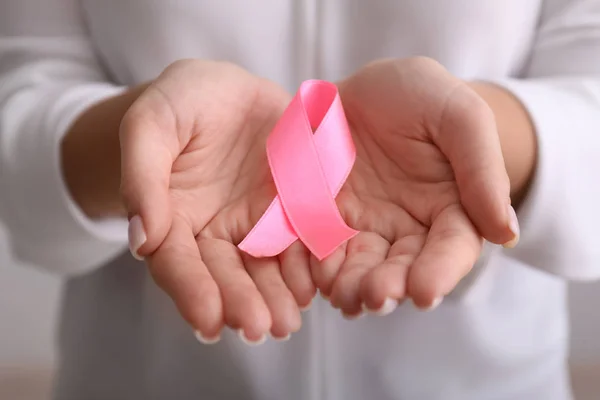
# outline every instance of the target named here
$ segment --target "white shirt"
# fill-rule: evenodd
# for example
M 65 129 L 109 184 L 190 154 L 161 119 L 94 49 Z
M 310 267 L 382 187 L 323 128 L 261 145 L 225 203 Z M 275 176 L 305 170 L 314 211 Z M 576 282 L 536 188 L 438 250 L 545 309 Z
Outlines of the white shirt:
M 565 400 L 571 398 L 566 367 L 567 322 L 564 279 L 591 279 L 599 277 L 600 169 L 600 0 L 449 0 L 443 1 L 276 0 L 248 1 L 238 0 L 3 0 L 0 4 L 0 219 L 8 227 L 15 256 L 51 271 L 71 277 L 65 294 L 60 346 L 61 369 L 56 389 L 56 399 L 213 399 L 360 400 L 365 399 L 456 400 Z M 527 200 L 519 211 L 523 239 L 516 250 L 490 247 L 475 269 L 434 313 L 422 313 L 407 303 L 389 317 L 346 321 L 320 298 L 304 318 L 303 328 L 286 343 L 269 342 L 258 348 L 246 347 L 229 331 L 219 345 L 200 346 L 167 297 L 155 287 L 144 268 L 126 253 L 126 221 L 93 221 L 86 219 L 68 195 L 60 170 L 59 142 L 70 124 L 86 107 L 127 87 L 154 77 L 168 64 L 180 58 L 227 59 L 295 91 L 302 79 L 315 78 L 337 81 L 375 58 L 423 55 L 435 58 L 460 78 L 491 80 L 511 90 L 530 111 L 540 143 L 537 173 Z

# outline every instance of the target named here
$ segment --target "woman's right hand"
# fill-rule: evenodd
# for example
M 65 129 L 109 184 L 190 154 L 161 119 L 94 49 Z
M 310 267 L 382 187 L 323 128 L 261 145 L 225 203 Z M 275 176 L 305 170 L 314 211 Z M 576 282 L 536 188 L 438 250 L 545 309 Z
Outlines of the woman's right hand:
M 183 317 L 208 341 L 218 338 L 224 324 L 240 332 L 249 342 L 259 342 L 269 333 L 282 339 L 301 327 L 299 307 L 308 305 L 316 292 L 310 274 L 308 253 L 299 240 L 278 257 L 259 259 L 243 256 L 236 246 L 257 221 L 276 194 L 266 159 L 265 148 L 266 138 L 289 102 L 290 96 L 275 84 L 257 77 L 231 64 L 183 59 L 169 66 L 136 100 L 123 118 L 120 131 L 122 176 L 121 191 L 130 219 L 130 243 L 133 254 L 145 258 L 155 282 L 172 298 Z

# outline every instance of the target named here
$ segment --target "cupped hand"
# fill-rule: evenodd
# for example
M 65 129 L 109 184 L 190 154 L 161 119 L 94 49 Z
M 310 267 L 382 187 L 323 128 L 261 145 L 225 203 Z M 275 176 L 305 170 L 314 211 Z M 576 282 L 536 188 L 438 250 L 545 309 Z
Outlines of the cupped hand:
M 265 151 L 266 138 L 289 102 L 291 96 L 276 85 L 229 64 L 187 60 L 177 62 L 166 69 L 134 103 L 122 121 L 121 130 L 122 166 L 122 194 L 130 216 L 130 242 L 133 253 L 145 258 L 155 281 L 174 301 L 183 317 L 208 341 L 218 338 L 224 324 L 241 332 L 243 338 L 253 342 L 260 341 L 270 332 L 274 337 L 284 337 L 300 328 L 299 307 L 309 304 L 316 291 L 310 275 L 308 252 L 297 242 L 278 257 L 257 259 L 242 254 L 236 246 L 258 220 L 276 193 L 268 167 Z
M 470 89 L 467 84 L 453 76 L 435 61 L 425 58 L 373 62 L 338 86 L 357 149 L 357 159 L 353 170 L 336 201 L 347 224 L 362 232 L 323 261 L 312 260 L 312 272 L 316 285 L 325 296 L 329 296 L 333 305 L 349 316 L 360 314 L 362 305 L 383 314 L 391 312 L 399 301 L 410 297 L 421 309 L 435 306 L 470 270 L 480 254 L 483 238 L 495 243 L 513 245 L 518 235 L 518 227 L 514 211 L 510 205 L 509 186 L 493 115 L 487 104 Z

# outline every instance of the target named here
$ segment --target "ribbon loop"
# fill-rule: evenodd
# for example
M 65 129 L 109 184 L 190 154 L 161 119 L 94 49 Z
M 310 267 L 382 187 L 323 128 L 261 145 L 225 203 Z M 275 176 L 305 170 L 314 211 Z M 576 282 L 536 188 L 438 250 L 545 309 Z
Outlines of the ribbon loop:
M 334 200 L 354 165 L 356 152 L 336 86 L 328 82 L 312 80 L 303 83 L 267 140 L 267 156 L 278 194 L 256 225 L 240 244 L 238 248 L 255 257 L 266 257 L 278 255 L 299 238 L 320 261 L 329 255 L 340 245 L 358 233 L 346 225 Z

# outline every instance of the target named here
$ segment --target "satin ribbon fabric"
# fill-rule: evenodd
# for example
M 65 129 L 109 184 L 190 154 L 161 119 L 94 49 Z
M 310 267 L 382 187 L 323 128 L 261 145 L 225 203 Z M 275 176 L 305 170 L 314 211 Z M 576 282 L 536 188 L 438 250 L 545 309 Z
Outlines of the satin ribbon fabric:
M 346 225 L 334 200 L 351 171 L 356 157 L 356 152 L 337 88 L 334 84 L 325 81 L 311 80 L 303 83 L 268 138 L 266 147 L 269 164 L 278 194 L 255 226 L 238 246 L 241 250 L 255 257 L 268 257 L 278 255 L 299 238 L 319 260 L 324 259 L 338 247 L 358 233 Z

